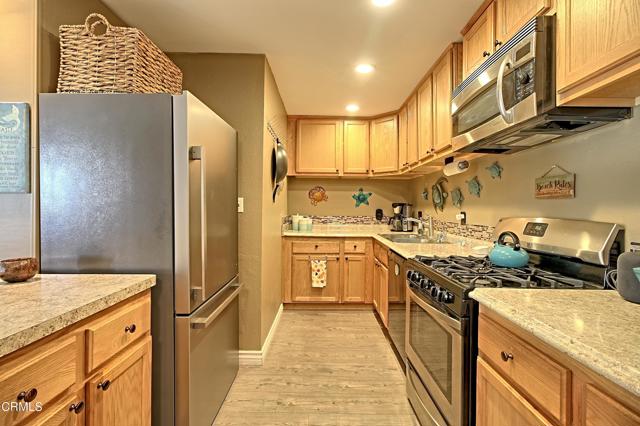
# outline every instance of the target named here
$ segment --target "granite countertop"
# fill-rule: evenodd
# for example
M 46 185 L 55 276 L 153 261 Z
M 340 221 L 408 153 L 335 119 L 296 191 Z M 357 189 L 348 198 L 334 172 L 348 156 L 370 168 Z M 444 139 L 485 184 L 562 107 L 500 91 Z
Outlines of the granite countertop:
M 472 291 L 469 295 L 484 306 L 534 335 L 543 341 L 639 397 L 640 395 L 640 305 L 628 302 L 621 298 L 617 292 L 608 290 L 513 289 L 480 288 Z
M 487 241 L 473 239 L 449 234 L 446 239 L 451 244 L 431 244 L 397 243 L 391 241 L 381 236 L 381 234 L 392 234 L 387 225 L 315 225 L 312 232 L 284 231 L 282 236 L 289 237 L 323 237 L 327 238 L 336 237 L 372 238 L 377 240 L 406 259 L 419 255 L 428 256 L 474 256 L 483 257 L 487 255 L 492 244 Z
M 156 279 L 154 275 L 103 275 L 71 274 L 49 275 L 38 275 L 26 282 L 9 284 L 0 281 L 0 299 L 2 306 L 0 313 L 0 357 L 10 353 L 120 302 L 155 285 Z

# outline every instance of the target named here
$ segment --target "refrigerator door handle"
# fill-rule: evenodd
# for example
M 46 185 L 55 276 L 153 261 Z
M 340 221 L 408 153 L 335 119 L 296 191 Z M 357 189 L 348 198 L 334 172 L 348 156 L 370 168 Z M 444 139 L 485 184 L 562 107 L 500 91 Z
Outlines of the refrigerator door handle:
M 191 319 L 191 328 L 197 329 L 201 329 L 206 328 L 213 323 L 216 319 L 238 296 L 242 288 L 243 284 L 235 284 L 230 287 L 231 294 L 227 296 L 224 300 L 220 301 L 215 301 L 215 297 L 211 302 L 217 302 L 212 306 L 215 306 L 211 312 L 205 317 L 195 317 Z M 206 307 L 203 308 L 207 309 Z
M 189 152 L 189 159 L 192 161 L 199 161 L 199 184 L 200 234 L 200 263 L 201 285 L 191 287 L 191 292 L 200 292 L 200 299 L 204 300 L 206 293 L 206 276 L 207 254 L 207 243 L 208 239 L 207 226 L 207 212 L 206 169 L 206 163 L 205 148 L 202 146 L 191 146 Z M 192 298 L 195 299 L 196 295 L 192 293 Z

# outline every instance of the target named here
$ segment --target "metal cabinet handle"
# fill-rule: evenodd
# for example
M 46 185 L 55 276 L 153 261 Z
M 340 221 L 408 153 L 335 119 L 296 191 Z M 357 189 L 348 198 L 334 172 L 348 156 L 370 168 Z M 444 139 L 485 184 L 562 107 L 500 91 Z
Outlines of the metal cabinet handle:
M 514 359 L 513 354 L 505 352 L 506 351 L 501 351 L 501 357 L 504 362 L 509 362 L 507 361 Z
M 315 249 L 318 249 L 319 247 L 320 246 L 316 244 L 315 247 Z
M 26 391 L 22 391 L 18 394 L 17 399 L 19 401 L 32 402 L 36 397 L 38 393 L 37 389 L 36 388 L 32 388 Z
M 105 391 L 109 388 L 111 384 L 110 380 L 107 379 L 99 383 L 98 382 L 97 388 L 102 390 Z
M 83 401 L 79 401 L 79 402 L 71 404 L 69 407 L 69 411 L 74 413 L 77 414 L 81 413 L 83 410 L 85 405 Z
M 511 67 L 513 63 L 510 56 L 506 56 L 500 65 L 498 72 L 496 86 L 496 93 L 497 101 L 500 113 L 506 123 L 513 123 L 513 115 L 512 111 L 507 111 L 505 105 L 503 93 L 503 83 L 505 70 L 507 67 Z
M 503 43 L 499 40 L 495 40 L 494 45 L 496 47 L 498 47 L 502 45 Z
M 349 257 L 345 257 L 345 261 L 349 262 L 347 261 L 349 261 Z
M 483 57 L 487 57 L 491 55 L 491 53 L 487 51 L 484 51 L 483 53 Z
M 135 324 L 131 324 L 131 325 L 126 326 L 124 330 L 126 334 L 127 333 L 131 333 L 133 334 L 136 330 L 136 326 Z

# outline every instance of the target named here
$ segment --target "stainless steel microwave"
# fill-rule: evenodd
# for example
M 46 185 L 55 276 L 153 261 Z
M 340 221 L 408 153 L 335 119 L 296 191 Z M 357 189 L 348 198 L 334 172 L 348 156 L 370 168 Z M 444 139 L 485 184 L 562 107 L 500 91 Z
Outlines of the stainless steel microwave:
M 533 147 L 557 138 L 589 130 L 613 122 L 632 117 L 632 109 L 612 107 L 560 107 L 556 106 L 555 63 L 555 16 L 541 16 L 531 20 L 512 38 L 493 54 L 454 90 L 451 103 L 453 146 L 454 150 L 464 152 L 509 153 Z

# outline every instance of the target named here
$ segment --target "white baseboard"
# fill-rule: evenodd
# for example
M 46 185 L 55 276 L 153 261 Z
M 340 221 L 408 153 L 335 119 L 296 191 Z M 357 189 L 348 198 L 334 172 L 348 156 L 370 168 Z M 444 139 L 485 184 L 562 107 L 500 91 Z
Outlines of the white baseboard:
M 281 304 L 275 317 L 261 350 L 239 350 L 239 362 L 241 366 L 262 366 L 271 344 L 272 339 L 279 324 L 283 309 L 283 304 Z

